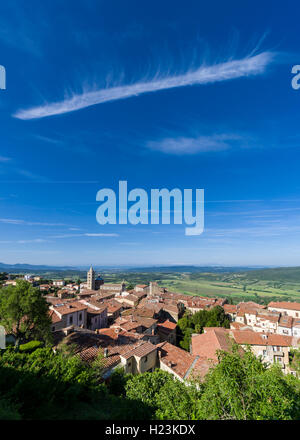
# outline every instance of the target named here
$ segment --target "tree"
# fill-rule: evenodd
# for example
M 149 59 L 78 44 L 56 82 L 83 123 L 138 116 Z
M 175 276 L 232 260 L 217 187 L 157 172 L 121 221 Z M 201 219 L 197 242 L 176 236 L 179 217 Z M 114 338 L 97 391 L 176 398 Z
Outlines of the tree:
M 49 315 L 49 306 L 39 290 L 33 287 L 29 282 L 22 280 L 18 280 L 15 286 L 9 286 L 0 290 L 0 322 L 4 327 L 7 333 L 15 336 L 17 349 L 22 339 L 35 339 L 47 342 L 51 342 L 51 333 L 50 331 L 51 319 Z
M 128 380 L 125 387 L 126 391 L 126 396 L 131 399 L 137 399 L 155 408 L 156 408 L 157 404 L 157 396 L 160 390 L 164 385 L 172 380 L 172 376 L 161 370 L 157 369 L 153 372 L 147 372 L 143 374 L 132 376 L 132 378 Z
M 179 342 L 180 347 L 187 351 L 189 351 L 190 347 L 191 339 L 193 333 L 195 333 L 195 331 L 191 328 L 187 328 L 184 334 L 184 335 L 183 339 Z
M 158 419 L 169 420 L 192 420 L 196 418 L 197 410 L 197 403 L 201 393 L 199 389 L 192 384 L 186 385 L 188 384 L 183 383 L 176 379 L 172 378 L 161 388 L 157 396 L 157 404 L 158 408 L 156 412 L 156 416 Z
M 177 324 L 178 328 L 178 338 L 180 347 L 181 347 L 188 351 L 190 346 L 191 336 L 194 333 L 203 333 L 203 327 L 221 327 L 230 328 L 230 319 L 226 315 L 223 308 L 220 306 L 216 306 L 211 309 L 207 310 L 207 309 L 202 310 L 192 315 L 187 313 L 180 319 L 179 319 Z
M 178 420 L 187 420 L 194 419 L 197 409 L 197 401 L 200 396 L 200 392 L 194 384 L 185 384 L 176 379 L 170 374 L 161 370 L 157 369 L 151 373 L 147 372 L 139 375 L 132 376 L 127 382 L 125 387 L 126 391 L 126 397 L 137 400 L 152 407 L 155 415 L 155 419 Z
M 285 377 L 279 367 L 275 365 L 270 368 L 252 353 L 249 347 L 242 355 L 237 345 L 233 345 L 231 352 L 218 352 L 219 362 L 206 376 L 203 386 L 203 392 L 198 404 L 197 418 L 208 420 L 224 420 L 228 419 L 245 420 L 289 420 L 299 418 L 300 414 L 299 400 L 300 396 L 296 378 Z
M 290 363 L 292 367 L 295 371 L 298 377 L 300 377 L 300 349 L 298 348 L 299 349 L 294 349 L 290 351 Z
M 125 396 L 126 393 L 125 388 L 127 382 L 132 376 L 128 374 L 125 374 L 124 368 L 122 367 L 117 367 L 113 372 L 109 378 L 108 384 L 107 384 L 109 392 L 114 395 L 117 396 Z

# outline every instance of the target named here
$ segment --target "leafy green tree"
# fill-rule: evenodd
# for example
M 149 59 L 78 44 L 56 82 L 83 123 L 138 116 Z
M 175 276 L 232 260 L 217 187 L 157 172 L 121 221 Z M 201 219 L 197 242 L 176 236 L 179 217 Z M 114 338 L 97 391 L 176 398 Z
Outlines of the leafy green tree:
M 187 313 L 180 319 L 179 319 L 177 324 L 178 328 L 178 338 L 180 347 L 184 348 L 185 350 L 189 351 L 191 336 L 194 333 L 203 333 L 203 327 L 221 327 L 230 328 L 230 319 L 226 315 L 223 308 L 219 306 L 216 306 L 211 309 L 207 310 L 202 310 L 192 315 Z
M 291 366 L 294 370 L 295 371 L 297 376 L 300 377 L 300 349 L 298 348 L 299 349 L 294 349 L 290 351 L 290 362 Z
M 148 372 L 138 375 L 132 376 L 132 378 L 128 380 L 125 387 L 126 391 L 126 396 L 131 399 L 136 399 L 141 401 L 153 407 L 156 407 L 157 401 L 157 396 L 161 388 L 166 384 L 173 380 L 171 375 L 161 370 L 157 369 L 153 372 Z
M 125 374 L 124 369 L 125 368 L 118 367 L 120 368 L 115 369 L 111 375 L 108 382 L 108 389 L 111 394 L 118 396 L 125 396 L 126 392 L 125 387 L 127 382 L 132 376 L 133 375 Z
M 15 335 L 16 341 L 16 346 L 18 347 L 22 339 L 40 339 L 50 343 L 51 335 L 50 329 L 51 321 L 49 314 L 49 307 L 45 299 L 39 289 L 33 288 L 29 282 L 22 280 L 18 280 L 15 286 L 9 286 L 0 290 L 0 322 L 4 327 L 7 333 Z
M 206 376 L 203 386 L 203 392 L 198 403 L 197 419 L 220 420 L 233 419 L 240 420 L 287 420 L 300 418 L 300 410 L 299 401 L 300 395 L 293 378 L 286 378 L 278 366 L 269 368 L 248 349 L 241 355 L 239 347 L 234 345 L 231 352 L 218 352 L 219 363 Z
M 193 333 L 195 333 L 195 331 L 191 328 L 187 328 L 184 334 L 184 335 L 183 339 L 179 342 L 180 347 L 187 351 L 189 351 L 190 347 L 191 339 Z
M 137 400 L 146 404 L 153 408 L 155 419 L 177 420 L 187 420 L 194 419 L 197 411 L 197 401 L 200 396 L 200 392 L 194 384 L 187 385 L 174 378 L 171 374 L 158 369 L 151 373 L 145 373 L 129 378 L 125 387 L 126 391 L 126 397 Z
M 186 329 L 191 327 L 192 325 L 192 321 L 191 314 L 187 313 L 186 312 L 182 318 L 178 320 L 177 326 L 183 333 L 187 330 Z
M 201 393 L 193 384 L 187 385 L 173 378 L 162 386 L 157 396 L 157 404 L 158 408 L 156 412 L 156 416 L 158 419 L 173 420 L 192 420 L 196 418 L 197 412 L 197 403 Z

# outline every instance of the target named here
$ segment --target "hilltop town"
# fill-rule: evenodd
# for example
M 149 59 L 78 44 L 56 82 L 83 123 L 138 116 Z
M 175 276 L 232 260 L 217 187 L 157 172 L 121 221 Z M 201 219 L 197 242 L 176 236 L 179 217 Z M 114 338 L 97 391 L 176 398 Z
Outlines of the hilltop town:
M 222 350 L 229 351 L 233 341 L 243 348 L 250 346 L 253 353 L 269 364 L 278 363 L 284 373 L 296 374 L 290 363 L 290 351 L 299 347 L 300 337 L 300 303 L 292 302 L 270 302 L 267 306 L 251 302 L 242 302 L 236 305 L 229 304 L 227 299 L 221 298 L 193 297 L 170 291 L 154 282 L 135 286 L 131 289 L 126 288 L 126 282 L 114 284 L 108 283 L 91 267 L 87 274 L 87 281 L 82 283 L 67 283 L 63 280 L 54 280 L 46 284 L 38 284 L 40 277 L 25 275 L 26 280 L 41 290 L 48 303 L 54 346 L 54 350 L 62 341 L 68 345 L 76 345 L 76 354 L 85 362 L 90 364 L 102 353 L 104 368 L 103 378 L 107 380 L 116 368 L 123 367 L 125 372 L 133 374 L 152 372 L 158 368 L 170 373 L 182 382 L 187 381 L 195 375 L 204 378 L 211 365 L 218 362 L 217 351 Z M 179 346 L 178 321 L 187 314 L 192 316 L 203 310 L 212 310 L 217 307 L 221 308 L 230 322 L 230 328 L 206 326 L 201 334 L 196 332 L 191 335 L 189 350 L 185 350 Z M 5 281 L 4 286 L 17 284 L 15 279 Z M 9 342 L 12 335 L 6 335 Z

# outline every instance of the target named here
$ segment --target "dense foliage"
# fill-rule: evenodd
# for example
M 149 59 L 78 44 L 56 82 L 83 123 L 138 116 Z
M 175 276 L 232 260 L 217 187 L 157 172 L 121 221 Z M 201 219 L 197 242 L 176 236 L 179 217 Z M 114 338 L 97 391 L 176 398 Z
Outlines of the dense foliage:
M 50 331 L 51 319 L 49 315 L 49 306 L 39 289 L 34 288 L 29 282 L 22 280 L 18 280 L 15 287 L 11 285 L 0 290 L 0 324 L 3 325 L 7 333 L 15 336 L 17 347 L 22 340 L 33 339 L 42 340 L 46 342 L 51 342 L 51 333 Z
M 10 347 L 0 354 L 0 419 L 101 419 L 105 420 L 114 419 L 121 419 L 150 418 L 151 412 L 147 406 L 138 401 L 119 397 L 109 394 L 108 388 L 99 381 L 99 374 L 95 365 L 89 366 L 80 361 L 78 356 L 68 356 L 64 353 L 54 353 L 51 348 L 38 348 L 32 353 L 25 353 L 17 352 Z
M 194 333 L 203 333 L 203 327 L 221 327 L 230 328 L 230 320 L 226 315 L 223 308 L 218 305 L 210 310 L 203 310 L 193 314 L 186 313 L 178 322 L 179 336 L 179 343 L 180 347 L 188 351 L 189 351 L 191 339 L 191 335 Z
M 114 372 L 109 382 L 105 384 L 100 380 L 101 361 L 89 366 L 83 363 L 78 356 L 62 351 L 53 352 L 51 348 L 37 348 L 33 353 L 21 353 L 9 348 L 0 354 L 0 419 L 59 419 L 138 420 L 147 419 L 176 420 L 288 420 L 300 418 L 300 380 L 289 374 L 285 376 L 277 365 L 269 368 L 249 350 L 242 355 L 238 347 L 233 346 L 231 353 L 219 352 L 219 363 L 209 371 L 203 382 L 196 377 L 188 385 L 176 379 L 170 374 L 159 369 L 139 375 L 125 375 L 121 369 Z
M 231 353 L 219 352 L 219 364 L 211 369 L 203 382 L 196 379 L 187 386 L 161 370 L 133 377 L 126 383 L 126 394 L 128 398 L 134 397 L 154 408 L 155 412 L 155 418 L 161 419 L 236 420 L 291 420 L 300 418 L 300 380 L 289 374 L 285 376 L 277 365 L 269 368 L 249 350 L 241 356 L 238 346 L 233 346 Z

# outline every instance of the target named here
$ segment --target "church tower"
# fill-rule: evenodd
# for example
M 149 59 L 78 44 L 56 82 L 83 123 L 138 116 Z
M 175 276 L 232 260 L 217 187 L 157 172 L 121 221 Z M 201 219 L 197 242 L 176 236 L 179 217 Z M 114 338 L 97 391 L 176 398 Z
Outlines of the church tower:
M 92 265 L 87 273 L 87 288 L 90 290 L 95 290 L 95 272 Z

